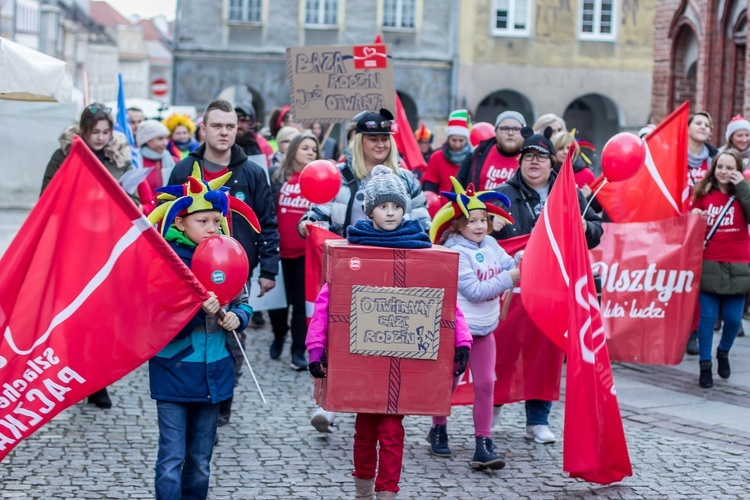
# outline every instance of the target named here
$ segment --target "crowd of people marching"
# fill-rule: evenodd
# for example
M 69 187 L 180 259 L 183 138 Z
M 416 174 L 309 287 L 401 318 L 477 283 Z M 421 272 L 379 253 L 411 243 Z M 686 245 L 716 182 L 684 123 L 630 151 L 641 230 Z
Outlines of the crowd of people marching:
M 322 226 L 353 243 L 412 249 L 440 244 L 459 253 L 458 300 L 455 330 L 454 389 L 470 358 L 475 394 L 473 411 L 476 448 L 470 464 L 473 469 L 502 469 L 507 461 L 491 440 L 491 429 L 501 418 L 503 406 L 493 406 L 496 329 L 500 321 L 500 295 L 519 283 L 518 263 L 497 242 L 530 233 L 539 219 L 564 159 L 570 154 L 588 248 L 597 246 L 603 234 L 602 215 L 587 205 L 595 175 L 574 131 L 569 131 L 564 120 L 553 114 L 542 115 L 530 127 L 524 115 L 511 109 L 501 112 L 494 122 L 495 135 L 472 146 L 470 139 L 471 119 L 466 109 L 451 112 L 441 145 L 424 123 L 414 133 L 427 167 L 411 170 L 397 149 L 392 130 L 394 116 L 388 109 L 372 110 L 354 116 L 342 149 L 321 123 L 299 124 L 288 105 L 270 113 L 269 137 L 263 136 L 252 104 L 214 100 L 196 122 L 181 114 L 162 121 L 148 118 L 136 107 L 126 111 L 143 167 L 152 169 L 141 183 L 125 191 L 146 215 L 155 213 L 166 186 L 182 185 L 192 178 L 211 183 L 211 190 L 193 195 L 198 202 L 166 221 L 162 232 L 173 249 L 188 265 L 195 246 L 205 237 L 222 231 L 223 217 L 229 217 L 232 234 L 244 247 L 252 269 L 258 267 L 260 296 L 274 289 L 279 267 L 283 270 L 287 308 L 267 311 L 274 337 L 267 349 L 270 360 L 281 360 L 288 335 L 290 367 L 326 378 L 328 287 L 322 288 L 308 329 L 305 300 L 305 239 L 311 225 Z M 240 347 L 227 332 L 265 323 L 262 315 L 249 309 L 245 294 L 231 303 L 226 318 L 217 320 L 218 302 L 212 295 L 195 318 L 151 362 L 151 396 L 156 400 L 160 433 L 155 485 L 157 498 L 206 497 L 212 448 L 218 427 L 230 422 L 233 390 L 243 372 Z M 709 143 L 715 135 L 710 114 L 692 113 L 688 128 L 688 184 L 693 192 L 690 211 L 705 218 L 707 225 L 699 308 L 686 352 L 699 355 L 700 387 L 713 386 L 713 329 L 723 329 L 715 354 L 720 378 L 730 377 L 729 353 L 745 313 L 750 285 L 750 188 L 742 173 L 750 160 L 750 122 L 738 115 L 729 123 L 719 150 Z M 356 498 L 392 498 L 398 493 L 404 442 L 403 415 L 359 414 L 355 422 L 354 459 Z M 132 169 L 130 144 L 116 128 L 109 109 L 96 102 L 86 107 L 77 124 L 65 130 L 44 174 L 42 192 L 69 153 L 73 136 L 78 134 L 116 180 Z M 300 190 L 300 174 L 307 163 L 323 158 L 337 162 L 342 178 L 340 190 L 329 204 L 310 204 Z M 556 442 L 549 421 L 552 401 L 527 400 L 524 439 L 541 445 Z M 242 217 L 227 214 L 211 195 L 222 184 L 257 215 L 259 229 Z M 439 457 L 451 456 L 446 416 L 433 418 L 428 435 L 430 453 Z M 447 228 L 434 228 L 425 192 L 439 195 Z M 317 407 L 310 422 L 319 432 L 332 432 L 335 414 Z M 90 395 L 88 402 L 104 409 L 112 406 L 107 388 Z M 643 138 L 655 128 L 649 124 L 638 133 Z

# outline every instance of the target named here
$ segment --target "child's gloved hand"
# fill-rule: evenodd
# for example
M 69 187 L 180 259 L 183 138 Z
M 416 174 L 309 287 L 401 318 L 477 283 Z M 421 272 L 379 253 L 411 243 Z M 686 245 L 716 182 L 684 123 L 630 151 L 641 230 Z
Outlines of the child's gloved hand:
M 460 346 L 455 349 L 454 362 L 454 375 L 459 376 L 466 370 L 469 359 L 469 348 L 465 346 Z
M 322 370 L 320 361 L 314 361 L 316 362 L 311 362 L 308 366 L 309 371 L 313 377 L 317 378 L 322 379 L 326 378 L 326 373 Z
M 240 321 L 236 314 L 232 312 L 227 312 L 223 320 L 219 320 L 218 322 L 221 327 L 228 331 L 233 331 L 237 329 L 240 325 Z
M 220 310 L 221 306 L 217 297 L 214 292 L 208 292 L 210 296 L 202 305 L 202 310 L 208 314 L 215 314 Z

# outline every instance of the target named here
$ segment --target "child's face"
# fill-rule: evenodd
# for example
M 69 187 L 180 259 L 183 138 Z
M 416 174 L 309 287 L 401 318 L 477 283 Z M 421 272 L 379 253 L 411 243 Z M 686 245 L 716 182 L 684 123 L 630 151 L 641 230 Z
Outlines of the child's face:
M 175 226 L 184 233 L 186 237 L 196 244 L 198 244 L 207 237 L 219 234 L 220 230 L 221 214 L 217 211 L 207 211 L 203 212 L 199 212 L 182 217 L 175 217 Z
M 393 202 L 389 201 L 376 206 L 373 210 L 370 216 L 376 228 L 385 231 L 392 231 L 399 227 L 402 221 L 404 213 L 403 207 Z
M 486 211 L 482 210 L 470 210 L 468 220 L 461 224 L 459 232 L 465 238 L 478 244 L 479 244 L 487 233 L 488 229 L 488 223 Z

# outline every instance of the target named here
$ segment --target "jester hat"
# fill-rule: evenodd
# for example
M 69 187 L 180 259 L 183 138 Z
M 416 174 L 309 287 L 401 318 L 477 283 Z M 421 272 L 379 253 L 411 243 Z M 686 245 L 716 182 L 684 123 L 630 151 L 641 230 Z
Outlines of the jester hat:
M 150 223 L 155 224 L 160 223 L 160 232 L 165 235 L 177 216 L 182 216 L 203 211 L 217 211 L 221 213 L 220 225 L 222 233 L 226 235 L 230 234 L 227 216 L 230 210 L 239 214 L 246 220 L 256 233 L 260 233 L 261 228 L 256 215 L 250 207 L 237 198 L 228 194 L 230 189 L 223 185 L 232 176 L 231 171 L 211 181 L 204 181 L 201 169 L 197 161 L 193 167 L 192 173 L 184 184 L 164 186 L 155 190 L 160 193 L 157 199 L 165 201 L 147 216 Z
M 501 201 L 508 208 L 512 204 L 507 196 L 499 192 L 489 191 L 475 192 L 473 182 L 465 191 L 455 177 L 450 177 L 455 192 L 441 192 L 450 202 L 446 204 L 435 214 L 429 236 L 434 243 L 447 224 L 461 216 L 469 217 L 469 212 L 473 210 L 484 210 L 489 213 L 500 217 L 512 224 L 514 220 L 510 214 L 498 206 L 488 202 L 495 200 Z

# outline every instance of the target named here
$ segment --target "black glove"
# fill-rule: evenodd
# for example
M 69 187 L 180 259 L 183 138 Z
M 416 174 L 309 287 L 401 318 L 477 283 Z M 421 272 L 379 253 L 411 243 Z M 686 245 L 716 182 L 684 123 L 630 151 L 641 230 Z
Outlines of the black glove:
M 326 373 L 322 370 L 321 366 L 321 362 L 316 361 L 309 364 L 308 369 L 312 376 L 316 378 L 322 379 L 326 378 Z M 465 362 L 464 364 L 464 370 L 465 368 Z
M 328 366 L 326 352 L 324 351 L 321 357 L 321 363 L 324 368 L 327 368 Z
M 469 359 L 469 348 L 465 346 L 455 348 L 454 363 L 454 375 L 457 376 L 461 375 L 466 370 Z

